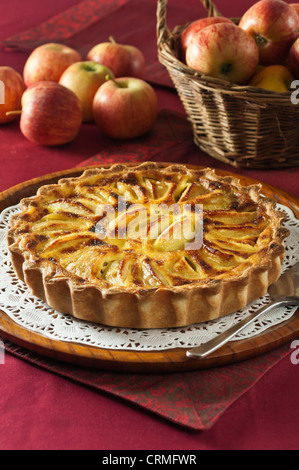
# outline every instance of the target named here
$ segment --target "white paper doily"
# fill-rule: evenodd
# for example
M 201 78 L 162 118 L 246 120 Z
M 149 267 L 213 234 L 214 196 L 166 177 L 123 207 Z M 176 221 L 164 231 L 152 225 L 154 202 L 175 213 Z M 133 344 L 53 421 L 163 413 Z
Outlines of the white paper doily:
M 5 209 L 0 215 L 0 262 L 1 270 L 0 293 L 0 309 L 6 313 L 14 322 L 33 332 L 37 332 L 53 340 L 68 341 L 106 349 L 150 351 L 177 348 L 190 348 L 204 343 L 238 322 L 251 312 L 255 311 L 269 302 L 268 294 L 243 309 L 220 319 L 194 325 L 184 328 L 158 329 L 145 330 L 108 327 L 79 320 L 54 310 L 44 302 L 34 297 L 24 283 L 18 280 L 12 268 L 8 251 L 6 237 L 10 215 L 19 211 L 19 204 Z M 274 309 L 235 336 L 234 340 L 245 339 L 256 335 L 290 318 L 295 312 L 297 307 L 288 306 Z M 295 264 L 299 257 L 299 221 L 288 207 L 278 204 L 278 208 L 286 212 L 287 218 L 285 225 L 290 231 L 290 235 L 286 241 L 286 257 L 283 270 Z

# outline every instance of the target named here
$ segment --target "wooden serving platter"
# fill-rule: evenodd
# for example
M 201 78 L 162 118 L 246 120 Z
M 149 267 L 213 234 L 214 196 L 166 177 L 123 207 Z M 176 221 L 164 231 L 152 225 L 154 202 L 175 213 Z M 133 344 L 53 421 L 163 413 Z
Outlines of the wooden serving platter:
M 292 318 L 250 339 L 231 342 L 206 358 L 200 360 L 186 357 L 186 349 L 182 348 L 159 351 L 143 352 L 138 351 L 105 349 L 50 339 L 40 334 L 28 330 L 14 322 L 10 317 L 0 310 L 0 335 L 23 348 L 50 358 L 86 367 L 113 371 L 145 373 L 164 373 L 202 369 L 225 365 L 248 359 L 272 350 L 291 341 L 299 336 L 299 308 Z M 17 204 L 24 197 L 34 195 L 40 186 L 57 182 L 60 178 L 78 176 L 83 172 L 85 168 L 75 168 L 42 176 L 17 185 L 5 191 L 0 194 L 0 212 L 7 207 Z M 299 219 L 299 200 L 279 189 L 261 182 L 264 194 L 291 208 Z M 217 170 L 217 174 L 237 176 L 243 185 L 256 184 L 256 180 L 231 173 Z

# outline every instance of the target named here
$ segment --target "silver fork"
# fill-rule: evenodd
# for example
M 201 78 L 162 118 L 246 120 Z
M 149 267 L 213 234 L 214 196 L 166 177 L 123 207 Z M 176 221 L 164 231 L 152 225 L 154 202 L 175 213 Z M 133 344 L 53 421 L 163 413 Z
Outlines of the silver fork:
M 211 340 L 197 347 L 191 349 L 186 352 L 187 357 L 191 358 L 202 359 L 218 349 L 224 345 L 247 326 L 255 320 L 273 308 L 278 306 L 293 305 L 299 305 L 299 261 L 294 266 L 281 275 L 277 281 L 269 287 L 268 291 L 270 298 L 270 303 L 257 311 Z

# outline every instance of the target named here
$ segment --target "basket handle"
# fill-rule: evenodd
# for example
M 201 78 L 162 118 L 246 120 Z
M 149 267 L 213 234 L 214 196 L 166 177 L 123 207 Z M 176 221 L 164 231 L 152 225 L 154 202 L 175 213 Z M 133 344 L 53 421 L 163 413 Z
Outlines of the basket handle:
M 167 0 L 158 0 L 157 5 L 157 41 L 158 47 L 162 41 L 168 38 L 173 37 L 167 25 L 166 18 L 166 12 Z M 199 0 L 206 9 L 208 13 L 208 16 L 223 16 L 216 7 L 211 0 Z
M 211 0 L 200 0 L 202 4 L 206 9 L 208 12 L 208 16 L 223 16 L 219 11 L 216 6 L 215 6 Z

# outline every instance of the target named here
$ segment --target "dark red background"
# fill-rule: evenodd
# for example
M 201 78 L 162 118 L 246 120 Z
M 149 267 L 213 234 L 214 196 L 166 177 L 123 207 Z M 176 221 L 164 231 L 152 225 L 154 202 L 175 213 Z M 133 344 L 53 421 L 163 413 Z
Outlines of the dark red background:
M 243 449 L 298 449 L 299 404 L 299 365 L 292 365 L 289 354 L 265 375 L 245 394 L 229 407 L 209 431 L 190 431 L 114 397 L 58 376 L 7 352 L 4 365 L 0 365 L 0 449 L 78 449 L 127 450 L 144 449 L 148 450 Z M 106 155 L 115 148 L 115 143 L 106 138 L 92 125 L 84 125 L 77 139 L 67 146 L 51 149 L 37 147 L 26 140 L 20 132 L 17 121 L 0 128 L 0 190 L 42 174 L 82 165 L 93 156 L 102 152 Z M 108 13 L 109 22 L 105 21 L 99 31 L 92 29 L 92 38 L 102 40 L 104 35 L 113 34 L 120 40 L 129 41 L 135 38 L 140 47 L 144 46 L 150 65 L 155 58 L 155 43 L 154 18 L 150 19 L 143 11 L 154 11 L 155 0 L 145 2 L 134 0 L 125 18 L 116 11 Z M 53 0 L 49 2 L 39 2 L 35 0 L 9 0 L 1 10 L 0 21 L 0 40 L 34 27 L 64 10 L 80 3 L 78 0 Z M 238 172 L 270 183 L 299 197 L 298 174 L 295 169 L 279 171 L 268 170 L 260 171 L 243 170 Z M 170 10 L 177 16 L 180 11 L 180 24 L 204 14 L 198 0 L 169 0 Z M 165 109 L 185 113 L 175 91 L 166 87 L 156 86 L 160 109 Z M 13 66 L 21 73 L 28 53 L 1 48 L 0 53 L 0 64 Z M 249 0 L 238 2 L 231 0 L 218 0 L 217 6 L 224 15 L 238 17 L 254 2 Z M 194 149 L 192 162 L 230 170 L 231 168 L 218 162 Z M 169 13 L 169 24 L 174 27 L 173 18 Z M 132 148 L 127 142 L 124 146 L 124 152 Z

